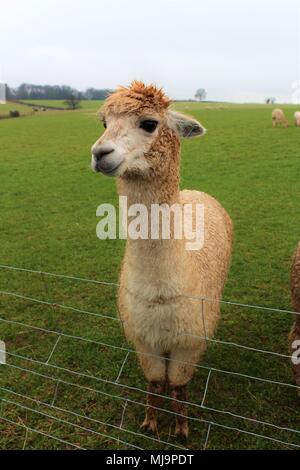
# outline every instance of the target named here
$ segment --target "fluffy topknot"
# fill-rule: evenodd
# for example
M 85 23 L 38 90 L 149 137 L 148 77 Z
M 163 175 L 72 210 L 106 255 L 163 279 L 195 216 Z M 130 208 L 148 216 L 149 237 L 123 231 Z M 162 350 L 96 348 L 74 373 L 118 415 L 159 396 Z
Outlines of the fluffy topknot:
M 123 114 L 141 114 L 147 112 L 155 112 L 160 113 L 167 109 L 170 105 L 171 101 L 165 94 L 163 90 L 158 88 L 153 84 L 146 86 L 143 82 L 137 81 L 133 81 L 129 87 L 118 87 L 117 90 L 110 95 L 105 102 L 101 111 L 104 113 Z

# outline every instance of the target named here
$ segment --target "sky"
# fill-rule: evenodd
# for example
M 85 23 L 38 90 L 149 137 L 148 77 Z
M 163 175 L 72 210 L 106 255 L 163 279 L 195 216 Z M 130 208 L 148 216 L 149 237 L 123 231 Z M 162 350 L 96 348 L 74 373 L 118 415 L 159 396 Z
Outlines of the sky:
M 162 86 L 173 99 L 192 99 L 198 88 L 206 88 L 208 100 L 216 100 L 240 102 L 261 102 L 267 97 L 276 97 L 278 102 L 300 102 L 300 0 L 164 0 L 0 0 L 0 80 L 14 87 L 24 82 L 38 84 L 66 84 L 81 90 L 91 87 L 100 88 L 114 88 L 119 85 L 125 85 L 135 78 Z

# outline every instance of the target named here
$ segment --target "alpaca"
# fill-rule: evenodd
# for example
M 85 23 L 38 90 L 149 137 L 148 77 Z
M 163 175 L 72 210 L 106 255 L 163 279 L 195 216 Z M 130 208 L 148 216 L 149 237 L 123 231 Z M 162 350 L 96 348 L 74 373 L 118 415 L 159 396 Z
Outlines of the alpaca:
M 272 116 L 273 127 L 282 126 L 286 128 L 288 127 L 288 122 L 285 116 L 283 111 L 280 109 L 278 108 L 274 110 L 273 109 Z
M 293 258 L 291 274 L 291 288 L 292 302 L 293 308 L 295 312 L 300 313 L 300 242 L 299 244 Z M 289 342 L 291 355 L 297 349 L 299 349 L 299 345 L 293 346 L 294 341 L 300 341 L 300 315 L 296 315 L 295 321 L 289 336 Z M 293 368 L 294 376 L 296 384 L 300 387 L 300 365 L 293 364 Z M 298 389 L 298 394 L 300 397 L 300 389 Z
M 300 111 L 296 111 L 298 112 L 295 112 L 294 116 L 295 120 L 295 125 L 298 127 L 300 127 Z
M 168 109 L 171 102 L 162 90 L 153 85 L 147 86 L 140 82 L 134 81 L 129 88 L 122 87 L 108 97 L 101 110 L 105 131 L 92 148 L 92 167 L 96 172 L 116 176 L 119 195 L 127 196 L 129 205 L 139 203 L 150 209 L 152 204 L 192 204 L 194 221 L 196 204 L 204 204 L 204 245 L 202 249 L 191 251 L 186 250 L 186 239 L 175 239 L 174 232 L 168 241 L 160 235 L 158 239 L 128 239 L 120 275 L 120 284 L 118 294 L 118 308 L 127 340 L 133 344 L 148 384 L 147 410 L 145 419 L 141 427 L 146 432 L 157 434 L 157 409 L 161 403 L 161 396 L 168 388 L 172 398 L 172 408 L 176 416 L 175 436 L 188 439 L 188 424 L 186 402 L 188 384 L 192 378 L 195 366 L 206 349 L 205 335 L 212 336 L 220 316 L 220 299 L 229 268 L 232 246 L 232 221 L 220 204 L 212 196 L 196 191 L 179 191 L 180 137 L 194 137 L 203 135 L 206 131 L 198 121 Z M 205 303 L 203 316 L 201 312 L 202 302 L 189 296 L 206 297 L 212 301 Z

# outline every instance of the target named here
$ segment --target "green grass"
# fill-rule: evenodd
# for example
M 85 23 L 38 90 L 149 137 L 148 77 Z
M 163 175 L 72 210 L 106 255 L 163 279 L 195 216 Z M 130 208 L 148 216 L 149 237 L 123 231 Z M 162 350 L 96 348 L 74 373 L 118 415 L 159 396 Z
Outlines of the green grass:
M 97 105 L 74 112 L 66 113 L 57 112 L 43 113 L 18 120 L 0 121 L 1 264 L 30 268 L 94 279 L 116 282 L 125 244 L 120 241 L 101 241 L 96 238 L 96 207 L 103 202 L 117 203 L 115 180 L 94 174 L 89 170 L 91 146 L 103 130 L 95 115 Z M 232 265 L 224 296 L 228 300 L 290 310 L 289 271 L 292 253 L 300 238 L 299 227 L 300 203 L 299 158 L 300 130 L 292 126 L 287 129 L 271 129 L 271 107 L 254 105 L 218 105 L 187 103 L 177 103 L 174 108 L 196 116 L 209 131 L 204 139 L 182 142 L 182 187 L 205 191 L 216 197 L 232 216 L 235 228 L 235 241 Z M 5 402 L 0 403 L 0 416 L 90 449 L 126 449 L 121 440 L 145 448 L 169 448 L 138 436 L 110 428 L 107 424 L 120 425 L 125 399 L 144 401 L 143 394 L 19 359 L 9 357 L 9 363 L 97 390 L 84 391 L 59 382 L 55 405 L 101 421 L 102 425 L 30 402 L 3 391 L 1 397 L 114 437 L 120 442 L 92 434 Z M 231 412 L 284 427 L 299 429 L 300 405 L 294 389 L 229 375 L 213 372 L 205 403 L 208 407 Z M 0 269 L 0 289 L 116 317 L 116 287 L 105 286 Z M 0 295 L 1 317 L 122 347 L 128 347 L 118 322 Z M 287 335 L 293 320 L 290 314 L 271 313 L 224 305 L 216 338 L 287 355 Z M 108 380 L 115 380 L 126 353 L 122 350 L 62 337 L 51 359 L 51 364 Z M 201 365 L 292 383 L 289 359 L 212 343 Z M 7 351 L 46 362 L 57 338 L 53 334 L 31 331 L 24 327 L 0 322 L 0 338 L 6 341 Z M 51 403 L 57 383 L 7 366 L 0 369 L 0 385 L 41 401 Z M 0 449 L 56 449 L 68 446 L 0 420 Z M 241 433 L 212 426 L 208 443 L 208 449 L 273 449 L 287 446 Z M 293 443 L 300 443 L 297 435 L 211 411 L 192 407 L 189 415 Z M 145 381 L 133 354 L 129 355 L 119 383 L 145 389 Z M 124 416 L 123 427 L 137 433 L 143 417 L 144 407 L 128 402 Z M 208 371 L 199 367 L 191 383 L 190 400 L 200 405 L 203 395 Z M 191 421 L 189 448 L 202 449 L 206 438 L 207 424 Z M 159 426 L 161 439 L 175 444 L 173 420 L 167 413 L 160 413 Z M 295 108 L 286 105 L 285 110 L 291 121 Z M 171 404 L 166 400 L 163 406 L 168 410 Z M 103 393 L 116 395 L 111 398 Z
M 65 100 L 22 100 L 22 101 L 33 104 L 42 106 L 57 107 L 67 108 L 66 103 L 65 105 Z M 102 101 L 98 100 L 80 100 L 80 105 L 82 109 L 99 109 L 102 103 Z
M 32 113 L 33 112 L 32 108 L 28 107 L 28 106 L 15 103 L 7 101 L 5 104 L 0 104 L 0 118 L 3 117 L 9 116 L 10 111 L 19 111 L 21 115 L 27 115 Z
M 66 107 L 64 103 L 65 100 L 37 100 L 23 99 L 25 100 L 20 100 L 26 103 L 28 103 L 41 106 L 58 107 Z

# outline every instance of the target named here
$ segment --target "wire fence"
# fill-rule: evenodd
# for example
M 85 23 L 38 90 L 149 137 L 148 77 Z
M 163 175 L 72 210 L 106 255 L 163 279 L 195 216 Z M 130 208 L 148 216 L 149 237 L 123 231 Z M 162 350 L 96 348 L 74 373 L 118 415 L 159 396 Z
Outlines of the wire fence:
M 125 426 L 129 406 L 133 406 L 137 409 L 148 407 L 145 399 L 148 392 L 144 387 L 133 385 L 127 373 L 125 382 L 121 380 L 130 359 L 136 355 L 133 348 L 116 343 L 112 334 L 109 342 L 91 338 L 84 334 L 71 334 L 62 327 L 48 328 L 36 325 L 33 314 L 31 322 L 16 320 L 2 312 L 0 316 L 0 331 L 3 326 L 20 328 L 23 335 L 33 331 L 39 335 L 39 341 L 43 342 L 43 334 L 54 338 L 44 359 L 37 358 L 32 345 L 19 347 L 16 340 L 17 351 L 13 352 L 13 347 L 6 347 L 6 364 L 0 366 L 1 389 L 0 402 L 0 421 L 15 429 L 22 428 L 26 431 L 26 440 L 29 432 L 40 436 L 66 448 L 88 449 L 96 443 L 106 448 L 147 449 L 188 449 L 189 445 L 179 444 L 171 433 L 163 438 L 157 434 L 152 436 L 146 435 L 129 425 Z M 169 396 L 165 393 L 160 394 L 151 392 L 150 394 L 161 398 L 166 402 L 176 402 L 189 406 L 189 422 L 202 429 L 202 437 L 196 448 L 205 449 L 209 447 L 212 434 L 215 429 L 235 433 L 250 438 L 260 439 L 273 445 L 284 446 L 288 448 L 300 448 L 300 430 L 255 417 L 243 415 L 233 410 L 224 409 L 209 405 L 208 394 L 213 389 L 212 375 L 230 378 L 233 388 L 239 380 L 245 380 L 262 385 L 267 394 L 268 387 L 273 386 L 289 389 L 299 389 L 293 383 L 250 374 L 235 370 L 228 370 L 201 362 L 193 366 L 205 375 L 205 385 L 201 400 L 180 400 Z M 71 358 L 75 368 L 65 367 L 54 361 L 55 353 L 59 350 L 62 340 L 70 340 L 76 344 L 94 345 L 103 349 L 112 359 L 114 351 L 120 354 L 120 364 L 117 365 L 115 377 L 105 378 L 89 372 L 76 370 L 77 364 L 75 358 Z M 119 425 L 106 418 L 99 419 L 86 412 L 72 410 L 69 401 L 63 406 L 58 406 L 57 402 L 63 386 L 78 392 L 83 398 L 91 393 L 98 397 L 96 402 L 101 409 L 102 400 L 108 400 L 113 410 L 117 409 L 118 404 L 122 405 Z M 94 318 L 122 325 L 122 321 L 111 313 L 96 312 L 46 300 L 10 290 L 0 290 L 0 298 L 8 302 L 13 299 L 42 307 L 47 319 L 47 309 L 84 315 L 85 319 Z M 194 335 L 187 331 L 182 334 L 196 337 L 210 344 L 261 355 L 289 361 L 291 356 L 285 353 L 225 340 L 211 338 L 206 334 L 204 310 L 206 304 L 217 300 L 186 295 L 189 299 L 199 302 L 199 313 L 203 318 L 204 336 Z M 42 277 L 44 282 L 46 278 L 66 279 L 73 282 L 87 283 L 116 288 L 119 284 L 78 277 L 4 265 L 0 265 L 0 270 L 28 273 Z M 38 378 L 51 384 L 51 392 L 45 401 L 32 395 L 31 387 L 22 386 L 23 382 L 15 378 L 9 382 L 9 371 L 22 374 L 22 378 Z M 291 311 L 221 300 L 221 304 L 241 309 L 249 309 L 262 314 L 296 314 Z M 165 415 L 174 417 L 179 414 L 167 407 L 153 406 Z M 165 358 L 166 360 L 189 364 L 175 359 Z M 23 353 L 22 349 L 31 350 L 31 354 Z M 234 420 L 234 424 L 227 424 L 226 419 Z M 253 424 L 258 431 L 251 430 Z M 54 426 L 56 432 L 51 432 Z M 155 355 L 143 353 L 147 356 Z M 47 430 L 41 426 L 46 425 Z

